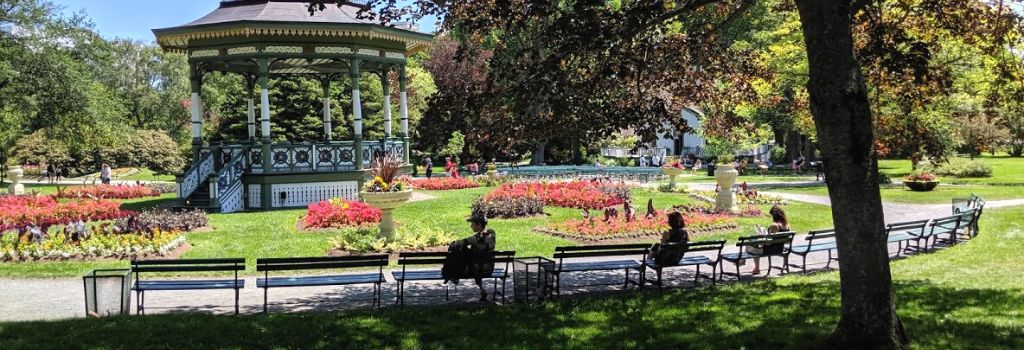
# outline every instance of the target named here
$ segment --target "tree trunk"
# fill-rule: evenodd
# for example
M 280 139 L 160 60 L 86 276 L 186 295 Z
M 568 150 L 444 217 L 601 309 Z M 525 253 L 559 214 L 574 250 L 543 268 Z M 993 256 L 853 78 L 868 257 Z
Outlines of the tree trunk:
M 809 62 L 809 78 L 810 108 L 815 121 L 825 168 L 840 259 L 841 316 L 837 327 L 820 347 L 852 349 L 900 348 L 908 341 L 896 313 L 879 188 L 871 114 L 866 87 L 854 53 L 851 26 L 852 8 L 849 0 L 796 0 L 803 29 Z

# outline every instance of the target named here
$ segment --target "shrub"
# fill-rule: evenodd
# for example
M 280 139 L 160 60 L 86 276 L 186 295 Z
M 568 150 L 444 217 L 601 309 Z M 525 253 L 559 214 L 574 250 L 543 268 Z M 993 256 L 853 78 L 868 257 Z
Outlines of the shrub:
M 59 198 L 94 198 L 117 199 L 129 199 L 160 196 L 161 192 L 151 187 L 139 185 L 95 185 L 93 186 L 72 186 L 55 194 Z
M 208 223 L 207 212 L 200 210 L 195 210 L 176 212 L 164 209 L 157 209 L 134 214 L 126 218 L 118 219 L 115 223 L 115 227 L 121 232 L 147 232 L 157 229 L 164 231 L 191 231 L 197 228 L 205 227 Z
M 145 185 L 162 194 L 171 193 L 175 193 L 177 190 L 176 184 L 172 183 L 152 182 Z
M 337 198 L 310 204 L 303 222 L 305 227 L 310 228 L 339 228 L 357 226 L 362 226 L 375 224 L 381 222 L 381 210 L 360 202 L 352 202 Z
M 332 248 L 354 253 L 383 252 L 391 252 L 407 250 L 416 250 L 447 245 L 458 238 L 450 233 L 430 226 L 419 224 L 399 225 L 394 240 L 390 241 L 379 236 L 379 227 L 364 227 L 350 228 L 343 230 L 340 237 L 329 238 L 328 241 Z
M 479 187 L 479 184 L 475 181 L 464 178 L 438 177 L 440 178 L 426 179 L 414 179 L 409 181 L 413 188 L 425 190 L 449 190 L 473 188 Z
M 936 166 L 927 166 L 923 169 L 941 176 L 946 176 L 966 178 L 973 177 L 992 177 L 992 171 L 991 166 L 983 162 L 974 160 L 969 160 L 961 158 L 953 158 L 947 162 Z
M 476 199 L 472 205 L 472 211 L 478 213 L 483 213 L 489 218 L 514 218 L 538 215 L 543 214 L 544 210 L 544 202 L 535 197 L 497 196 L 485 196 Z

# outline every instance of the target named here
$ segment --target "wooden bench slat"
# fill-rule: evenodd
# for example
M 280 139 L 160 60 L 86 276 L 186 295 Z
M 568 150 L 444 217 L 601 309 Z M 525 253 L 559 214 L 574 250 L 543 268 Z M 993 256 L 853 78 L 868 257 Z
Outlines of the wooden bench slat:
M 137 281 L 132 289 L 145 291 L 162 290 L 188 290 L 211 289 L 244 289 L 245 281 L 240 279 L 238 280 L 229 279 L 227 280 L 157 280 Z
M 132 268 L 132 272 L 192 272 L 215 271 L 241 271 L 245 269 L 245 265 L 236 265 L 210 266 L 204 265 L 196 266 L 180 265 L 178 266 L 137 266 Z
M 365 273 L 360 274 L 326 275 L 320 276 L 284 277 L 258 278 L 256 283 L 258 288 L 269 287 L 289 287 L 312 286 L 339 285 L 359 284 L 370 283 L 382 283 L 386 281 L 383 275 L 378 273 Z
M 555 272 L 571 272 L 594 271 L 629 269 L 634 269 L 642 267 L 642 264 L 636 260 L 610 260 L 611 261 L 575 262 L 563 263 L 559 266 L 553 268 Z
M 158 259 L 136 260 L 132 260 L 130 264 L 139 266 L 146 265 L 185 265 L 208 264 L 245 264 L 245 258 L 221 258 L 219 259 Z
M 575 258 L 594 257 L 606 257 L 617 256 L 638 255 L 642 255 L 648 252 L 647 247 L 642 249 L 621 250 L 603 251 L 585 251 L 566 253 L 556 253 L 552 256 L 557 259 Z
M 572 246 L 556 247 L 554 251 L 558 252 L 588 251 L 597 250 L 617 250 L 640 249 L 650 248 L 651 244 L 612 244 L 610 245 L 598 245 L 576 246 Z
M 359 255 L 335 257 L 302 257 L 280 258 L 264 258 L 256 259 L 256 264 L 277 264 L 300 263 L 325 262 L 363 261 L 384 260 L 388 260 L 388 255 L 384 254 L 376 254 L 372 255 Z
M 386 260 L 376 260 L 372 261 L 343 261 L 339 262 L 307 263 L 272 264 L 257 265 L 257 271 L 277 271 L 300 270 L 328 269 L 337 268 L 375 267 L 389 265 Z

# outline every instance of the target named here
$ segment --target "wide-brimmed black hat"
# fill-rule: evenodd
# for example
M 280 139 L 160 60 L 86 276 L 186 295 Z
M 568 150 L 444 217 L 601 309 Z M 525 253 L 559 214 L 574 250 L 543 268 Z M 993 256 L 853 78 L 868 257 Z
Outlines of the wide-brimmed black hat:
M 480 212 L 475 212 L 471 214 L 471 215 L 466 221 L 468 222 L 482 224 L 482 225 L 486 225 L 488 223 L 487 218 L 485 214 Z

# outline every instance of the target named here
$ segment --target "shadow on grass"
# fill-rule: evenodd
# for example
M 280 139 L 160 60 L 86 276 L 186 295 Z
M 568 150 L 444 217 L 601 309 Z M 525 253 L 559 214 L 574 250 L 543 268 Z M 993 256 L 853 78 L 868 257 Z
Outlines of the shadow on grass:
M 583 298 L 539 304 L 504 307 L 419 307 L 334 313 L 294 313 L 235 317 L 191 314 L 0 324 L 0 339 L 5 339 L 5 349 L 68 348 L 419 348 L 533 349 L 538 348 L 602 348 L 726 349 L 747 348 L 756 349 L 799 348 L 828 334 L 838 319 L 838 283 L 830 280 L 816 282 L 792 281 L 786 284 L 773 281 L 657 293 L 653 292 Z M 932 349 L 1024 349 L 1024 330 L 1020 326 L 1020 310 L 1011 305 L 1022 305 L 1024 294 L 1017 290 L 955 289 L 922 281 L 897 283 L 900 314 L 917 348 Z
M 170 205 L 178 200 L 175 198 L 154 198 L 150 199 L 146 199 L 131 201 L 123 201 L 120 208 L 126 210 L 139 211 Z

